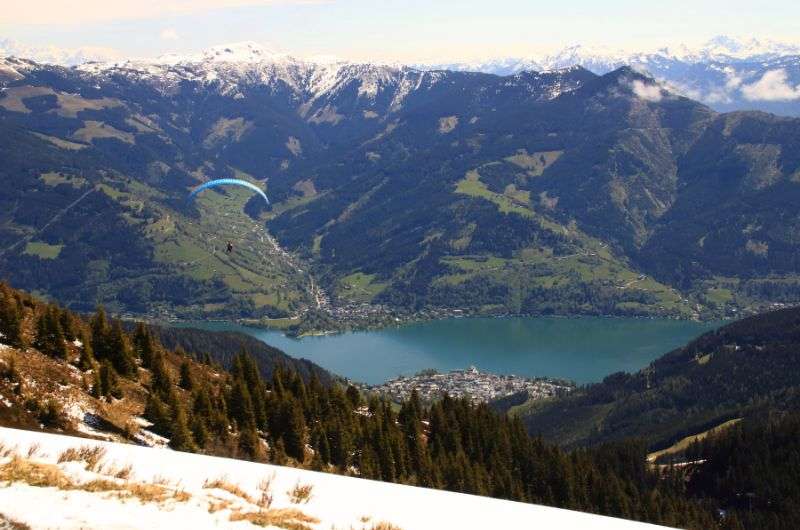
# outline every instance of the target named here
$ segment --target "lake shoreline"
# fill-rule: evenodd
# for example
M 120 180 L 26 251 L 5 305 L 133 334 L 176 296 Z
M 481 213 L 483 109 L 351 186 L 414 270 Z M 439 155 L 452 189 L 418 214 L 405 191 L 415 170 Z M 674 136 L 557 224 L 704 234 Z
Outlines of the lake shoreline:
M 193 327 L 215 331 L 238 331 L 252 336 L 297 358 L 304 358 L 348 379 L 368 384 L 380 384 L 399 375 L 412 375 L 424 369 L 435 369 L 444 372 L 476 365 L 480 370 L 497 374 L 569 379 L 581 384 L 599 381 L 608 374 L 619 371 L 637 372 L 659 356 L 722 324 L 722 322 L 704 323 L 673 319 L 638 317 L 557 316 L 537 317 L 496 316 L 492 317 L 461 317 L 412 323 L 371 330 L 363 330 L 293 337 L 280 330 L 249 326 L 229 321 L 186 321 L 170 323 L 179 327 Z

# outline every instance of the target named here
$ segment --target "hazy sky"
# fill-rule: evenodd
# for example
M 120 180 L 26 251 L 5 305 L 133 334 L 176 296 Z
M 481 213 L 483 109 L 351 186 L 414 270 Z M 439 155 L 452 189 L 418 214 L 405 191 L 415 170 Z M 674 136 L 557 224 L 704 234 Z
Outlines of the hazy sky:
M 10 0 L 0 11 L 0 38 L 10 38 L 29 45 L 74 48 L 86 46 L 112 48 L 127 56 L 153 56 L 168 52 L 194 51 L 217 44 L 250 39 L 296 55 L 331 54 L 350 59 L 375 59 L 405 61 L 440 61 L 530 55 L 575 43 L 596 44 L 627 48 L 702 41 L 719 34 L 800 41 L 800 4 L 797 0 L 739 1 L 706 0 L 653 2 L 642 0 L 576 0 L 560 1 L 490 0 L 404 0 L 104 0 Z

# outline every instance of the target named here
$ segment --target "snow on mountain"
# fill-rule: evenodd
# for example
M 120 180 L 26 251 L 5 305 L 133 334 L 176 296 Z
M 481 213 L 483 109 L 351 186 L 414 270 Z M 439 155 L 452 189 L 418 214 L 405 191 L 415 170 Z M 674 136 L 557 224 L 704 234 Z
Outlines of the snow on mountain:
M 379 528 L 409 530 L 455 528 L 465 530 L 501 527 L 508 530 L 536 528 L 656 529 L 651 525 L 536 505 L 414 487 L 237 460 L 11 429 L 0 427 L 0 477 L 5 470 L 10 482 L 0 489 L 0 528 L 6 519 L 40 529 L 221 528 L 289 528 L 370 530 Z
M 537 57 L 505 58 L 477 63 L 457 63 L 442 65 L 425 65 L 429 69 L 445 68 L 468 71 L 478 71 L 500 75 L 512 75 L 525 70 L 553 70 L 580 65 L 597 74 L 604 74 L 626 65 L 649 73 L 672 91 L 703 102 L 720 111 L 743 110 L 762 110 L 779 114 L 800 116 L 800 44 L 764 39 L 717 36 L 698 46 L 680 44 L 649 50 L 634 51 L 576 44 L 566 47 L 555 53 Z
M 41 63 L 71 66 L 93 61 L 106 61 L 120 59 L 119 53 L 112 49 L 100 47 L 61 48 L 54 46 L 28 46 L 10 39 L 0 39 L 0 57 L 16 57 L 28 59 Z
M 580 65 L 598 74 L 606 73 L 621 66 L 673 61 L 691 64 L 706 62 L 740 62 L 772 60 L 791 55 L 800 55 L 800 44 L 776 41 L 771 39 L 740 38 L 725 36 L 717 36 L 698 46 L 682 44 L 660 47 L 653 49 L 628 50 L 603 46 L 592 46 L 581 44 L 571 44 L 554 53 L 528 57 L 508 57 L 475 62 L 461 62 L 419 65 L 427 69 L 446 69 L 462 71 L 476 71 L 501 75 L 509 75 L 524 70 L 551 70 Z
M 430 88 L 447 76 L 447 71 L 474 71 L 511 77 L 522 72 L 555 72 L 579 65 L 597 74 L 605 74 L 626 64 L 649 73 L 672 91 L 703 102 L 720 111 L 751 109 L 800 116 L 800 45 L 767 39 L 741 38 L 717 36 L 699 46 L 681 45 L 634 51 L 576 44 L 549 55 L 465 63 L 448 63 L 406 66 L 389 64 L 348 62 L 329 56 L 303 59 L 251 41 L 216 46 L 195 54 L 168 54 L 155 59 L 94 62 L 81 61 L 80 55 L 38 54 L 49 62 L 68 64 L 80 63 L 76 68 L 80 72 L 102 78 L 125 77 L 146 82 L 165 93 L 176 92 L 184 81 L 199 83 L 227 96 L 239 98 L 244 96 L 248 87 L 265 87 L 273 91 L 288 90 L 303 114 L 311 120 L 336 122 L 337 110 L 326 106 L 325 100 L 354 88 L 357 97 L 366 106 L 385 99 L 392 100 L 389 109 L 398 110 L 411 92 Z M 31 51 L 7 45 L 8 41 L 0 41 L 0 55 L 36 55 Z M 0 68 L 0 75 L 6 78 L 17 77 L 20 71 L 6 62 Z M 562 93 L 566 86 L 545 90 L 552 98 Z

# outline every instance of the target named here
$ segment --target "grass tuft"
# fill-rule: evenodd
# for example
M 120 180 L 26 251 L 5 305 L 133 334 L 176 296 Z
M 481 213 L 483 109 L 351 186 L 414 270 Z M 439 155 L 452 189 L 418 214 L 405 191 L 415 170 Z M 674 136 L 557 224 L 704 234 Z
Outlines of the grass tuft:
M 280 509 L 264 510 L 256 512 L 236 512 L 230 515 L 230 522 L 243 521 L 247 521 L 255 525 L 266 527 L 272 526 L 288 530 L 313 530 L 312 524 L 316 524 L 320 522 L 318 519 L 307 515 L 296 509 L 291 508 L 287 509 Z
M 298 482 L 288 493 L 290 500 L 293 504 L 305 504 L 309 502 L 312 497 L 313 485 L 309 484 L 301 484 Z
M 94 472 L 98 471 L 101 462 L 106 454 L 106 450 L 99 446 L 83 446 L 79 448 L 69 448 L 60 454 L 57 461 L 59 463 L 74 461 L 82 461 L 86 463 L 87 470 Z
M 237 485 L 228 481 L 227 476 L 222 476 L 213 480 L 205 480 L 203 487 L 205 489 L 220 489 L 240 498 L 252 504 L 257 504 L 255 500 Z

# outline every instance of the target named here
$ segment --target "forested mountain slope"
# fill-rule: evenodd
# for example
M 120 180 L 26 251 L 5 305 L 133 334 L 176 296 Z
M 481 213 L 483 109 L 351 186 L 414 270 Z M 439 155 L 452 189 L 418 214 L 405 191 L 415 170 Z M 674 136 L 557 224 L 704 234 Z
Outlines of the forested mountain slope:
M 529 430 L 567 446 L 588 445 L 631 437 L 643 437 L 654 450 L 666 447 L 686 436 L 700 433 L 732 419 L 761 417 L 770 412 L 797 411 L 800 399 L 800 309 L 792 308 L 746 318 L 705 334 L 684 347 L 667 354 L 636 374 L 619 373 L 608 376 L 603 382 L 587 386 L 564 398 L 539 407 L 517 409 Z
M 314 304 L 310 272 L 337 302 L 383 302 L 400 308 L 455 307 L 486 313 L 717 315 L 800 300 L 797 230 L 800 121 L 758 113 L 717 114 L 703 105 L 671 93 L 647 77 L 625 66 L 601 77 L 581 68 L 509 76 L 339 63 L 323 65 L 268 55 L 251 46 L 215 49 L 200 58 L 167 62 L 131 62 L 64 68 L 3 58 L 0 100 L 0 185 L 0 270 L 17 285 L 46 292 L 78 309 L 106 301 L 116 310 L 198 316 L 295 316 Z M 183 201 L 190 188 L 216 176 L 236 176 L 264 184 L 274 204 L 269 211 L 242 192 L 207 193 L 193 206 Z M 229 238 L 242 250 L 229 257 L 218 250 Z
M 373 397 L 366 399 L 353 387 L 323 386 L 313 374 L 307 385 L 295 371 L 277 369 L 269 380 L 263 379 L 252 357 L 245 352 L 236 357 L 230 370 L 195 360 L 180 350 L 170 351 L 159 344 L 144 326 L 138 326 L 132 335 L 125 333 L 118 321 L 109 322 L 100 310 L 89 321 L 0 284 L 0 425 L 108 439 L 305 468 L 381 480 L 548 505 L 686 527 L 706 528 L 714 519 L 705 505 L 685 499 L 678 482 L 664 481 L 645 463 L 645 446 L 632 442 L 569 454 L 526 434 L 522 423 L 497 414 L 484 405 L 446 398 L 426 408 L 415 396 L 397 407 Z M 35 479 L 37 468 L 0 455 L 0 479 L 16 482 Z

